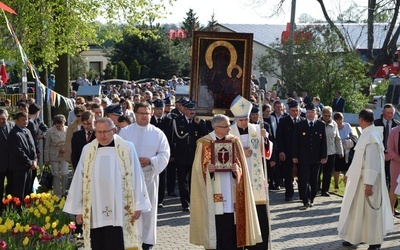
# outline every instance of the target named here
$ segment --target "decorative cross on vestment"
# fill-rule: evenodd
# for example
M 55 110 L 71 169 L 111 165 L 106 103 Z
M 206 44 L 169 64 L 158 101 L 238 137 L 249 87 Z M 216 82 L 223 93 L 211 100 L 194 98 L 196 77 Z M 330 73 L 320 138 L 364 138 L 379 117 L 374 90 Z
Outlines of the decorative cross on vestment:
M 227 161 L 228 163 L 229 158 L 229 154 L 227 155 L 225 154 L 230 152 L 225 148 L 222 148 L 218 153 L 218 158 L 219 162 L 223 163 L 224 165 Z
M 109 217 L 109 214 L 113 213 L 112 212 L 111 208 L 110 211 L 107 205 L 105 208 L 106 209 L 101 212 L 104 214 L 106 214 L 107 217 Z

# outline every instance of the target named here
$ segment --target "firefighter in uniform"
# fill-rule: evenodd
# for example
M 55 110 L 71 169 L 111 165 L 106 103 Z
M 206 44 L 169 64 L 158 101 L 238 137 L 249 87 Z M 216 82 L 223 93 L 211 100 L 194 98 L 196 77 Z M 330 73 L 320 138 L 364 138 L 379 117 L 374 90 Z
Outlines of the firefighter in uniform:
M 182 207 L 183 211 L 189 211 L 190 199 L 189 186 L 190 188 L 192 165 L 194 158 L 196 147 L 196 141 L 207 134 L 206 124 L 205 121 L 196 116 L 195 107 L 195 102 L 190 101 L 183 105 L 182 111 L 183 115 L 175 117 L 172 121 L 172 140 L 171 157 L 173 158 L 173 162 L 177 170 L 178 185 Z

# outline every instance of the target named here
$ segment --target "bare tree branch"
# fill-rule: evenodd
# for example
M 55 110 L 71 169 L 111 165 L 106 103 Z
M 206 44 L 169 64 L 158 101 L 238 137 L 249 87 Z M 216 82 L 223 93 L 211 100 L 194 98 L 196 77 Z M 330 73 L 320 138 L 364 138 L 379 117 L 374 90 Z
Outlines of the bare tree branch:
M 346 40 L 341 32 L 333 22 L 329 16 L 328 14 L 324 3 L 323 0 L 317 0 L 317 1 L 320 5 L 324 16 L 326 20 L 331 28 L 337 35 L 339 39 L 341 45 L 344 51 L 347 52 L 349 51 L 348 45 L 346 44 Z

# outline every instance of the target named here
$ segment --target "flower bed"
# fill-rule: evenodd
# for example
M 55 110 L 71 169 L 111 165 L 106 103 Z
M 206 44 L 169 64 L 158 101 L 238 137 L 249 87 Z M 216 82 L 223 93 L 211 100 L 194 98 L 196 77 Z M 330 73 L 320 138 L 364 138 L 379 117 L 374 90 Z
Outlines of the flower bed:
M 6 207 L 0 218 L 0 250 L 19 250 L 23 249 L 30 250 L 52 250 L 65 249 L 69 250 L 76 249 L 77 244 L 73 233 L 76 228 L 69 215 L 62 211 L 65 203 L 65 198 L 61 199 L 49 193 L 45 193 L 37 194 L 33 193 L 25 197 L 23 203 L 19 199 L 10 195 L 3 199 L 3 203 Z

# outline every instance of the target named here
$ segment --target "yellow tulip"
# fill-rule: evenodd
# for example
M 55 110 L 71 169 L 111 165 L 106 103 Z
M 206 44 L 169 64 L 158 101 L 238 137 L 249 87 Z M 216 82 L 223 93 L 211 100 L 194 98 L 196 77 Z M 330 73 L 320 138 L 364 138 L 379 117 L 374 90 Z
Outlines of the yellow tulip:
M 46 216 L 45 221 L 46 223 L 50 222 L 50 218 L 51 220 L 50 216 Z
M 67 225 L 63 225 L 62 230 L 61 228 L 61 233 L 64 234 L 68 234 L 70 231 L 69 227 Z
M 28 232 L 30 229 L 31 228 L 30 225 L 26 225 L 24 229 L 25 229 L 25 232 Z
M 7 195 L 7 199 L 10 200 L 12 200 L 12 195 L 8 194 L 10 195 Z
M 54 229 L 55 228 L 56 228 L 58 223 L 57 222 L 53 222 L 51 227 Z
M 29 242 L 29 238 L 27 237 L 25 237 L 23 241 L 23 245 L 26 246 Z
M 47 230 L 49 230 L 51 226 L 50 223 L 46 223 L 45 228 Z
M 53 231 L 53 235 L 55 238 L 58 234 L 59 233 L 57 229 L 54 229 Z

